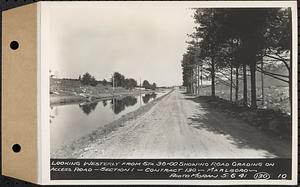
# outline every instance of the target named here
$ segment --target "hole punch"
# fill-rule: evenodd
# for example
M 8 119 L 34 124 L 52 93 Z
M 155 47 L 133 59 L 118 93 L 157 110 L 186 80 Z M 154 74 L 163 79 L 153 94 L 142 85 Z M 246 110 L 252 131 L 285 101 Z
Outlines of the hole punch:
M 21 148 L 22 147 L 18 144 L 14 144 L 12 147 L 13 151 L 17 153 L 20 152 Z
M 18 49 L 19 47 L 19 43 L 16 41 L 12 41 L 10 44 L 10 48 L 14 50 Z

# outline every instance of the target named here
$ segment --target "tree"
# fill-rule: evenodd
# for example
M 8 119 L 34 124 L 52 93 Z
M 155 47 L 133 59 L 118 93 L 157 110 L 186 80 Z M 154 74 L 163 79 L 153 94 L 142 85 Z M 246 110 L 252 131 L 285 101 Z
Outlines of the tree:
M 135 79 L 131 78 L 125 78 L 125 76 L 118 72 L 115 72 L 113 75 L 112 79 L 112 83 L 114 87 L 123 87 L 127 89 L 133 89 L 133 88 L 137 87 L 137 81 Z
M 124 86 L 124 84 L 125 76 L 119 73 L 120 72 L 115 72 L 113 75 L 114 82 L 113 80 L 114 84 L 113 86 L 116 87 L 120 87 Z
M 142 86 L 146 89 L 151 89 L 151 84 L 147 81 L 149 80 L 144 80 L 142 84 Z
M 127 89 L 132 89 L 136 87 L 137 85 L 137 81 L 135 79 L 131 78 L 126 78 L 124 81 L 124 87 Z
M 92 86 L 96 86 L 98 83 L 94 76 L 92 76 L 90 82 L 91 87 Z
M 194 73 L 193 68 L 195 64 L 195 58 L 194 51 L 192 48 L 192 46 L 189 46 L 186 53 L 183 55 L 182 64 L 181 64 L 183 71 L 183 86 L 186 86 L 187 88 L 187 92 L 190 93 L 194 93 L 193 85 Z
M 277 13 L 272 15 L 268 17 L 268 21 L 270 26 L 266 29 L 265 35 L 267 47 L 264 56 L 271 58 L 280 62 L 284 64 L 288 71 L 288 76 L 275 74 L 268 72 L 262 70 L 264 74 L 272 77 L 278 80 L 289 83 L 289 93 L 290 111 L 292 111 L 292 23 L 291 8 L 282 8 L 277 11 Z M 290 54 L 287 56 L 284 54 Z
M 107 80 L 105 79 L 104 78 L 102 82 L 103 86 L 106 86 L 107 84 Z
M 265 37 L 265 33 L 270 24 L 268 23 L 268 19 L 277 13 L 281 9 L 275 8 L 261 8 L 257 9 L 249 8 L 244 9 L 228 9 L 224 16 L 227 18 L 223 20 L 224 29 L 232 32 L 231 37 L 234 37 L 240 39 L 242 48 L 241 52 L 242 52 L 243 63 L 250 67 L 251 97 L 251 108 L 257 108 L 256 99 L 256 73 L 258 57 L 266 46 Z
M 196 9 L 194 16 L 195 21 L 196 25 L 197 23 L 196 32 L 190 36 L 192 37 L 201 39 L 199 42 L 199 48 L 202 49 L 199 54 L 200 57 L 209 59 L 210 60 L 205 62 L 210 66 L 209 68 L 211 79 L 211 95 L 215 98 L 215 87 L 216 69 L 220 61 L 217 61 L 218 55 L 222 55 L 222 45 L 224 41 L 224 33 L 222 32 L 222 28 L 220 23 L 218 20 L 222 17 L 218 9 Z
M 218 69 L 223 69 L 229 67 L 220 63 L 220 57 L 224 55 L 224 46 L 234 39 L 240 41 L 238 55 L 240 59 L 230 66 L 236 68 L 236 100 L 238 95 L 239 75 L 238 71 L 240 66 L 243 65 L 244 93 L 244 103 L 247 104 L 247 67 L 248 65 L 250 70 L 251 90 L 251 108 L 256 108 L 256 79 L 257 63 L 264 50 L 270 46 L 276 49 L 277 53 L 279 51 L 278 46 L 279 46 L 283 49 L 291 49 L 291 29 L 285 29 L 290 27 L 291 24 L 289 11 L 285 11 L 288 9 L 272 8 L 246 8 L 240 9 L 236 8 L 216 9 L 201 9 L 197 8 L 194 15 L 195 22 L 197 25 L 196 32 L 191 35 L 193 39 L 197 38 L 200 39 L 201 53 L 202 59 L 209 58 L 209 68 L 212 85 L 212 96 L 215 96 L 215 80 Z M 268 41 L 275 45 L 270 45 L 267 41 Z M 275 33 L 275 37 L 270 33 Z M 268 35 L 269 40 L 265 40 Z M 233 85 L 231 77 L 231 87 Z
M 90 85 L 91 79 L 92 77 L 88 72 L 84 74 L 81 79 L 81 83 L 84 85 Z
M 151 85 L 151 89 L 154 90 L 156 89 L 156 83 L 154 83 Z
M 84 74 L 80 80 L 81 82 L 81 84 L 86 85 L 95 86 L 97 85 L 97 81 L 94 76 L 91 76 L 88 72 Z

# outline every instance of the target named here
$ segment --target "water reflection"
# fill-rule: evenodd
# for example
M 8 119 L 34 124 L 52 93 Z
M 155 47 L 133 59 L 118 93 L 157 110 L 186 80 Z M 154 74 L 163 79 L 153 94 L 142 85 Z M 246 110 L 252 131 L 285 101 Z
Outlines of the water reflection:
M 150 94 L 141 94 L 138 96 L 126 96 L 128 97 L 110 99 L 99 102 L 87 102 L 81 103 L 78 107 L 78 104 L 74 104 L 54 106 L 50 106 L 51 140 L 50 146 L 52 151 L 57 150 L 60 146 L 66 145 L 79 138 L 87 135 L 97 128 L 102 127 L 116 120 L 130 112 L 132 112 L 136 110 L 140 107 L 167 93 L 162 91 L 162 93 Z M 70 133 L 70 129 L 72 129 L 72 133 Z
M 103 104 L 103 106 L 104 108 L 107 104 L 107 100 L 103 100 L 102 102 Z
M 130 96 L 125 96 L 127 97 L 119 98 L 115 98 L 108 100 L 104 100 L 102 101 L 103 107 L 105 107 L 106 108 L 109 103 L 111 110 L 115 113 L 113 114 L 118 114 L 124 110 L 127 108 L 125 107 L 134 106 L 138 101 L 138 97 Z M 79 104 L 79 108 L 83 111 L 84 114 L 88 115 L 95 110 L 98 104 L 98 102 L 85 102 Z M 157 96 L 157 95 L 154 91 L 153 93 L 145 94 L 143 97 L 141 94 L 139 99 L 143 101 L 143 104 L 147 104 L 150 100 L 154 100 Z M 50 123 L 52 122 L 51 119 L 51 115 L 50 118 Z M 52 107 L 51 110 L 53 109 Z
M 142 97 L 144 103 L 148 103 L 150 99 L 155 99 L 157 95 L 154 91 L 153 93 L 149 94 L 144 94 L 146 95 Z
M 137 102 L 137 98 L 132 96 L 127 96 L 123 98 L 117 98 L 119 99 L 114 98 L 110 100 L 110 104 L 111 108 L 114 113 L 114 114 L 118 114 L 124 110 L 126 109 L 126 107 L 132 106 L 136 104 Z M 96 109 L 98 102 L 87 102 L 79 104 L 80 109 L 87 115 L 88 115 L 93 111 Z M 109 100 L 104 100 L 102 101 L 103 107 L 106 107 L 108 103 Z
M 137 102 L 137 98 L 131 96 L 127 96 L 121 99 L 112 99 L 111 102 L 112 109 L 115 114 L 118 114 L 124 110 L 125 110 L 126 107 L 132 106 L 136 104 Z
M 86 115 L 88 115 L 93 111 L 95 110 L 98 103 L 99 102 L 90 102 L 86 103 L 83 103 L 79 104 L 79 106 Z

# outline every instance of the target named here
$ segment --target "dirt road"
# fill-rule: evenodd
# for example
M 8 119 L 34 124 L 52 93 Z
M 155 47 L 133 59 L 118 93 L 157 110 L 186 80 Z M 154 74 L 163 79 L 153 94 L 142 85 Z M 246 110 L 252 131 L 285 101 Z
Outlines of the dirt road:
M 261 158 L 284 157 L 290 157 L 290 147 L 276 138 L 265 134 L 256 128 L 218 112 L 212 107 L 200 102 L 195 102 L 193 96 L 189 96 L 178 90 L 175 90 L 155 105 L 146 113 L 132 120 L 125 122 L 122 126 L 105 137 L 98 140 L 88 145 L 80 153 L 80 157 L 85 158 L 177 158 Z

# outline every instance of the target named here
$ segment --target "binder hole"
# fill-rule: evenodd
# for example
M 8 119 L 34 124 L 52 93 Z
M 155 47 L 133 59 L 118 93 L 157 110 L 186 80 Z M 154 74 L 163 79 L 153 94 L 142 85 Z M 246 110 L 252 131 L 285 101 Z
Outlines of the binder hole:
M 20 153 L 21 148 L 22 147 L 18 144 L 14 144 L 12 148 L 14 152 L 18 153 L 19 151 Z
M 19 43 L 16 41 L 12 41 L 10 44 L 10 48 L 14 50 L 18 49 L 19 47 Z

